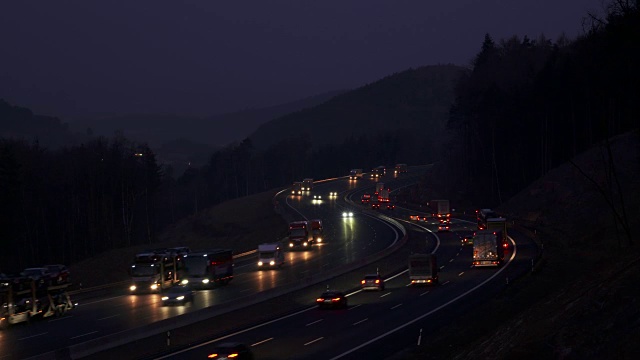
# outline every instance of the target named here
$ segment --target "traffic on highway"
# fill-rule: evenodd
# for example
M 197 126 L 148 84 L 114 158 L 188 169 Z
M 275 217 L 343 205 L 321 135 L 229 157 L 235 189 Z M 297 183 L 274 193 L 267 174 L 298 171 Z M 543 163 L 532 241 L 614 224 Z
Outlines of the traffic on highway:
M 274 359 L 279 358 L 349 358 L 389 356 L 419 342 L 419 337 L 434 331 L 460 310 L 450 305 L 464 303 L 499 291 L 509 279 L 527 271 L 536 247 L 530 240 L 507 227 L 507 220 L 502 218 L 485 219 L 476 214 L 456 218 L 447 200 L 432 200 L 421 210 L 395 201 L 393 193 L 415 183 L 429 167 L 409 167 L 400 163 L 394 170 L 376 168 L 370 173 L 355 168 L 345 177 L 317 181 L 307 178 L 278 193 L 273 202 L 282 205 L 282 214 L 289 224 L 284 239 L 267 239 L 255 249 L 160 249 L 138 254 L 131 265 L 129 285 L 72 294 L 73 310 L 57 316 L 10 327 L 0 333 L 0 359 L 55 357 L 60 354 L 73 358 L 168 358 L 175 359 L 222 358 L 221 348 L 227 349 L 238 358 Z M 428 319 L 435 313 L 442 314 L 433 320 Z

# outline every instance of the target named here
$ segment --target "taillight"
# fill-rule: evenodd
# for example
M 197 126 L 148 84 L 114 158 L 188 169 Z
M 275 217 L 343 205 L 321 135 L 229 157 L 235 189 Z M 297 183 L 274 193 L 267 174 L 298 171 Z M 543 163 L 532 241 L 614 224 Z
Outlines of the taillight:
M 379 284 L 380 282 L 379 278 L 378 280 L 377 278 L 375 281 L 376 284 Z
M 319 302 L 323 302 L 323 299 L 321 298 L 317 298 L 316 301 Z
M 233 354 L 228 355 L 228 358 L 235 358 L 239 355 L 237 353 L 233 353 Z
M 209 353 L 208 358 L 215 358 L 219 355 L 217 354 L 213 353 L 215 354 L 210 354 Z
M 365 280 L 363 280 L 362 279 L 361 284 L 365 284 Z
M 339 301 L 342 299 L 339 297 L 337 298 L 333 298 L 332 301 L 335 302 Z

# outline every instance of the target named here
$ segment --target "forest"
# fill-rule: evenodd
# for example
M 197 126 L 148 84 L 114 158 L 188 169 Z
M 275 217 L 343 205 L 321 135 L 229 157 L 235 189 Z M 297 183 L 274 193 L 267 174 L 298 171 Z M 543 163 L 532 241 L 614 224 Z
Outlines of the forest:
M 424 122 L 412 129 L 402 128 L 380 131 L 374 127 L 362 133 L 346 133 L 343 141 L 318 145 L 305 133 L 282 139 L 264 149 L 255 147 L 249 138 L 216 151 L 205 166 L 189 168 L 178 177 L 171 167 L 159 164 L 153 151 L 146 145 L 133 142 L 121 136 L 94 138 L 53 150 L 37 141 L 7 137 L 0 140 L 0 254 L 0 273 L 8 273 L 45 263 L 72 263 L 112 248 L 155 243 L 158 235 L 167 225 L 196 214 L 203 209 L 226 200 L 289 185 L 305 177 L 320 178 L 345 175 L 353 167 L 369 169 L 378 165 L 441 163 L 449 174 L 444 182 L 425 180 L 431 187 L 440 186 L 443 193 L 457 194 L 476 204 L 498 205 L 560 163 L 613 135 L 636 129 L 640 112 L 640 60 L 640 13 L 636 2 L 617 0 L 611 3 L 605 17 L 589 16 L 588 30 L 577 39 L 517 38 L 495 40 L 487 33 L 469 71 L 462 71 L 453 91 L 446 127 L 442 133 L 432 132 L 433 124 Z M 399 97 L 399 109 L 414 108 L 421 97 Z M 407 83 L 396 81 L 386 91 L 391 95 Z

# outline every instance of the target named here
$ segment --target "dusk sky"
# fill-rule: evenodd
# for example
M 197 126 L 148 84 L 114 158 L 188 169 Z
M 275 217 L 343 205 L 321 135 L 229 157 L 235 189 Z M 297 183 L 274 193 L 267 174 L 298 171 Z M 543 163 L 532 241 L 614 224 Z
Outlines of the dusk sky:
M 479 49 L 485 33 L 497 40 L 514 35 L 536 38 L 542 33 L 554 40 L 563 32 L 572 39 L 582 33 L 582 21 L 588 11 L 601 12 L 602 0 L 454 0 L 447 1 L 401 0 L 336 1 L 274 0 L 219 1 L 117 0 L 92 1 L 84 0 L 21 0 L 4 2 L 0 8 L 0 97 L 15 105 L 28 107 L 38 114 L 58 116 L 66 121 L 88 117 L 137 113 L 171 113 L 183 115 L 206 116 L 250 108 L 279 104 L 329 91 L 355 88 L 410 67 L 447 63 L 467 65 Z

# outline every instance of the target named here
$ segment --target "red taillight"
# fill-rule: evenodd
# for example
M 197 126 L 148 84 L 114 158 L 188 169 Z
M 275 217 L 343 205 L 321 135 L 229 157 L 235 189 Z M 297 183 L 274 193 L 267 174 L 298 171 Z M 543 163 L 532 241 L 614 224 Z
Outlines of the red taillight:
M 227 356 L 229 358 L 234 358 L 238 357 L 238 354 L 236 353 L 234 353 Z
M 215 358 L 219 355 L 218 354 L 214 354 L 216 353 L 208 355 L 208 358 Z
M 365 284 L 365 280 L 363 280 L 362 279 L 361 284 Z
M 503 243 L 503 248 L 508 248 L 508 243 Z
M 342 299 L 339 297 L 337 298 L 333 298 L 332 301 L 335 302 L 339 301 Z
M 323 302 L 323 299 L 321 298 L 317 298 L 316 301 L 319 302 Z
M 377 278 L 375 281 L 376 284 L 379 284 L 380 282 L 379 278 L 378 280 Z

